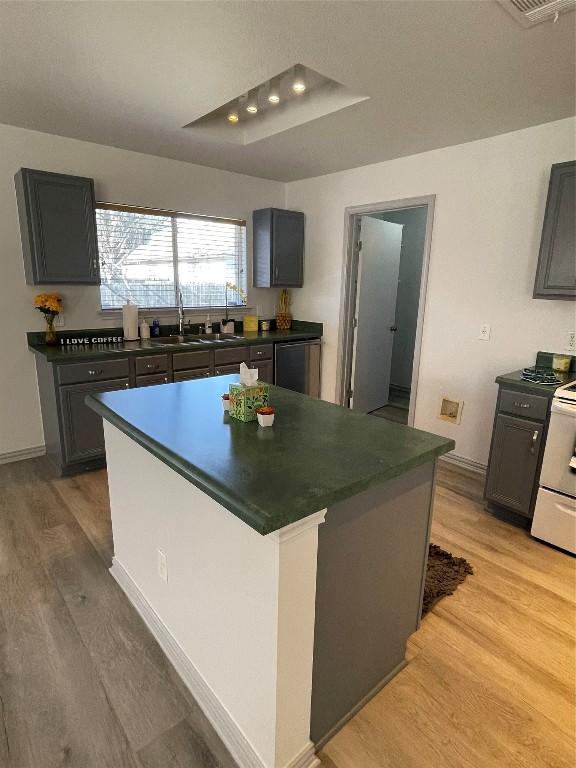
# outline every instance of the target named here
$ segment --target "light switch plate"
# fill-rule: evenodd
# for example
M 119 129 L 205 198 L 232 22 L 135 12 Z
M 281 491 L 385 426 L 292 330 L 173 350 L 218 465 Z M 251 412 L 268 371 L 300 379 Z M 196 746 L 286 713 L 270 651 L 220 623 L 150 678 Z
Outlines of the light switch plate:
M 479 340 L 488 341 L 490 338 L 491 330 L 491 326 L 488 324 L 483 324 L 480 326 L 479 337 L 478 335 Z

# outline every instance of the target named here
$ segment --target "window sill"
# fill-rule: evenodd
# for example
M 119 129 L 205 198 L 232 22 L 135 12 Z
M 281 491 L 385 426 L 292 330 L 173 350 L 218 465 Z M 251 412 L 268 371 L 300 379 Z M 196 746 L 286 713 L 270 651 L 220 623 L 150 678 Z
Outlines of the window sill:
M 203 322 L 208 314 L 215 320 L 219 320 L 221 316 L 223 317 L 226 311 L 226 307 L 215 307 L 195 309 L 185 307 L 184 310 L 186 321 L 196 319 Z M 163 308 L 155 309 L 139 308 L 139 317 L 149 319 L 160 318 L 169 318 L 178 320 L 178 308 Z M 122 316 L 122 309 L 99 309 L 98 316 L 105 320 L 121 320 Z M 228 306 L 228 315 L 232 319 L 236 316 L 243 316 L 253 312 L 253 308 L 244 306 L 238 307 L 234 307 Z

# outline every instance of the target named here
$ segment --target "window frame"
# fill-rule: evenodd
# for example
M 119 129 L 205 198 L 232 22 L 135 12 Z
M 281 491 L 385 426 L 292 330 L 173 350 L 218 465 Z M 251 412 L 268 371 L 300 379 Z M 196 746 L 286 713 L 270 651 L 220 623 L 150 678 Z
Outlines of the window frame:
M 154 215 L 171 218 L 173 267 L 174 273 L 174 298 L 175 302 L 173 306 L 151 307 L 139 307 L 139 311 L 145 315 L 163 316 L 172 315 L 178 311 L 177 296 L 180 288 L 178 266 L 177 219 L 184 218 L 219 223 L 233 224 L 244 229 L 244 262 L 243 267 L 245 278 L 245 293 L 248 289 L 247 224 L 246 219 L 211 216 L 171 210 L 97 201 L 95 205 L 95 210 L 100 209 L 147 215 Z M 226 309 L 225 303 L 221 305 L 203 306 L 184 306 L 184 310 L 191 314 L 202 314 Z M 99 314 L 105 317 L 117 317 L 122 311 L 122 307 L 110 308 L 102 307 L 102 294 L 100 294 L 100 301 Z M 247 303 L 237 304 L 228 304 L 228 310 L 242 314 L 251 310 Z

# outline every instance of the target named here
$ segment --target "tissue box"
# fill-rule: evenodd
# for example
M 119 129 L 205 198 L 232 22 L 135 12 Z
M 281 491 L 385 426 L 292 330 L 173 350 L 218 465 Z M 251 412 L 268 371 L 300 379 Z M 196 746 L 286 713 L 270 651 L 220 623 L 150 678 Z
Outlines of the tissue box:
M 269 399 L 269 385 L 262 382 L 258 382 L 254 385 L 248 386 L 241 384 L 231 384 L 229 388 L 230 402 L 229 414 L 232 417 L 245 422 L 252 421 L 257 419 L 256 409 L 264 405 L 268 405 Z

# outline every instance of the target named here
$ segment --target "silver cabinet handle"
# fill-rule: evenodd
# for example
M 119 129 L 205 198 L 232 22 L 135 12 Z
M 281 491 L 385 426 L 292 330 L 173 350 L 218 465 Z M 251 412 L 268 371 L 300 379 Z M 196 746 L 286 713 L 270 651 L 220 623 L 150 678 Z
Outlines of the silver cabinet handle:
M 536 443 L 538 439 L 539 434 L 539 430 L 534 430 L 532 437 L 530 452 L 533 455 L 535 452 Z
M 261 356 L 263 354 L 262 351 L 258 350 L 260 351 L 257 351 L 257 356 Z
M 158 369 L 159 365 L 157 364 L 152 364 L 148 363 L 147 365 L 146 363 L 146 368 L 149 369 L 154 370 Z
M 91 370 L 88 370 L 88 374 L 91 376 L 99 375 L 103 373 L 102 369 L 97 370 L 93 369 L 89 369 Z
M 125 388 L 129 388 L 129 384 L 128 381 L 125 385 Z
M 514 407 L 525 408 L 523 409 L 528 409 L 532 406 L 528 403 L 520 401 L 514 401 L 513 403 Z

